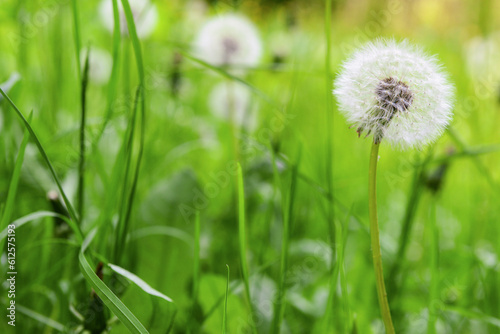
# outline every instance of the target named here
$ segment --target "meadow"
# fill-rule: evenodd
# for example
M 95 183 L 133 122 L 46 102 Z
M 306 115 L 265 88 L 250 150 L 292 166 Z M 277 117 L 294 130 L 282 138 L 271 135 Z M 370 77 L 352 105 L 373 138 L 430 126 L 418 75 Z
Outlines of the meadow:
M 382 141 L 378 158 L 378 218 L 385 286 L 396 333 L 500 333 L 500 16 L 499 0 L 353 0 L 206 0 L 84 0 L 0 0 L 0 157 L 1 333 L 385 333 L 372 260 L 368 186 L 371 137 L 359 136 L 340 111 L 334 85 L 345 63 L 364 43 L 382 38 L 408 41 L 436 59 L 453 88 L 453 118 L 439 138 L 425 147 L 402 150 Z M 209 23 L 226 16 L 235 18 L 234 40 L 223 39 L 223 50 L 232 53 L 246 47 L 241 65 L 217 60 L 217 29 Z

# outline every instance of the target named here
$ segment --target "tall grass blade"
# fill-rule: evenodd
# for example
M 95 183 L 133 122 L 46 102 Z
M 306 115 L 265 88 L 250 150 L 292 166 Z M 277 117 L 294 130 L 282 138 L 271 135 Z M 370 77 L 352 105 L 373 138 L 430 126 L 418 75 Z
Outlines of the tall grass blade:
M 21 112 L 6 93 L 0 88 L 0 92 L 13 108 L 24 124 L 24 125 L 28 130 L 38 149 L 43 159 L 47 165 L 54 180 L 63 198 L 65 204 L 67 208 L 69 214 L 72 220 L 76 222 L 78 227 L 78 237 L 83 239 L 83 235 L 80 229 L 79 219 L 71 203 L 66 195 L 64 191 L 57 175 L 43 147 L 36 134 L 26 119 Z
M 96 230 L 94 228 L 87 236 L 83 243 L 79 253 L 79 261 L 82 273 L 87 281 L 104 303 L 118 318 L 129 330 L 132 333 L 137 333 L 144 334 L 149 332 L 135 316 L 95 273 L 86 256 L 85 253 L 90 243 L 95 235 Z
M 77 195 L 78 213 L 80 220 L 83 220 L 84 210 L 84 201 L 85 173 L 85 164 L 86 144 L 85 139 L 86 117 L 86 96 L 88 81 L 89 66 L 90 48 L 87 51 L 84 67 L 82 80 L 81 85 L 81 116 L 79 136 L 80 144 L 80 151 L 78 169 L 78 180 Z
M 238 186 L 238 219 L 239 237 L 240 259 L 241 266 L 245 290 L 245 293 L 248 304 L 249 309 L 252 316 L 251 326 L 254 333 L 258 333 L 253 319 L 255 318 L 253 316 L 254 314 L 250 291 L 249 278 L 248 265 L 246 253 L 246 245 L 247 243 L 246 230 L 245 197 L 242 167 L 238 162 L 237 176 Z
M 222 329 L 222 333 L 225 334 L 227 333 L 227 310 L 228 302 L 229 288 L 230 272 L 229 265 L 226 264 L 227 270 L 227 277 L 225 294 L 224 311 L 223 316 Z
M 14 167 L 13 173 L 10 182 L 6 200 L 2 217 L 0 224 L 0 230 L 6 229 L 9 224 L 11 220 L 13 211 L 14 209 L 16 196 L 21 173 L 22 163 L 23 165 L 25 151 L 30 138 L 29 131 L 25 128 L 23 139 L 20 147 L 18 153 Z M 1 238 L 0 241 L 0 250 L 3 250 L 4 244 L 5 239 Z M 28 122 L 30 122 L 32 118 L 32 112 L 28 118 Z
M 290 229 L 291 223 L 293 219 L 293 213 L 295 196 L 298 176 L 298 170 L 301 158 L 300 150 L 299 152 L 297 163 L 292 166 L 292 170 L 290 188 L 285 205 L 283 205 L 283 226 L 281 251 L 280 262 L 280 276 L 278 284 L 278 291 L 275 302 L 274 309 L 274 316 L 272 324 L 272 333 L 280 333 L 281 324 L 284 318 L 286 287 L 285 289 L 286 276 L 288 268 L 288 255 L 289 251 Z

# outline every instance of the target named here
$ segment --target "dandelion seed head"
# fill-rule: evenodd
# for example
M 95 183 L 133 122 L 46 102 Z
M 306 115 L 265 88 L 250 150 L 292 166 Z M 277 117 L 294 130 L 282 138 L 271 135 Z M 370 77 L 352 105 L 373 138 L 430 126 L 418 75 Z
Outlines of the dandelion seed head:
M 129 2 L 136 27 L 136 30 L 139 38 L 148 38 L 154 30 L 158 21 L 158 12 L 156 6 L 148 0 L 129 0 Z M 114 23 L 113 6 L 111 0 L 102 0 L 99 10 L 100 17 L 106 29 L 112 33 L 114 29 Z M 123 7 L 120 0 L 119 0 L 118 5 L 120 21 L 120 29 L 122 35 L 127 35 L 128 33 L 126 18 Z
M 233 122 L 237 125 L 243 127 L 248 130 L 252 130 L 256 124 L 255 113 L 252 112 L 251 107 L 251 96 L 247 87 L 239 83 L 233 82 L 222 82 L 214 87 L 209 98 L 209 105 L 210 109 L 215 116 L 226 121 Z
M 202 60 L 214 66 L 226 66 L 232 68 L 232 72 L 243 73 L 245 68 L 257 65 L 260 59 L 262 52 L 262 47 L 260 38 L 256 27 L 247 19 L 239 15 L 233 14 L 226 14 L 212 19 L 203 25 L 194 43 L 193 49 L 196 56 Z
M 341 72 L 334 83 L 334 94 L 338 100 L 339 109 L 344 115 L 349 123 L 355 127 L 359 135 L 374 135 L 374 142 L 386 141 L 398 148 L 405 149 L 414 147 L 419 148 L 435 140 L 445 129 L 452 117 L 453 88 L 434 57 L 429 57 L 418 48 L 405 41 L 398 43 L 396 41 L 380 39 L 365 45 L 356 52 L 343 65 Z

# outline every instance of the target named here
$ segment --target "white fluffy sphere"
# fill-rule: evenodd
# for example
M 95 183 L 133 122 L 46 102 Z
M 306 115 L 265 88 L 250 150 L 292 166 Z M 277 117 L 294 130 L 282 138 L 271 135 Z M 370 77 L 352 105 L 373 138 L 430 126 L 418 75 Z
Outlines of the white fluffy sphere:
M 226 14 L 214 18 L 205 23 L 201 29 L 194 43 L 194 52 L 195 56 L 208 63 L 215 66 L 227 66 L 239 70 L 257 65 L 260 59 L 262 52 L 262 47 L 260 38 L 256 27 L 248 20 L 240 15 L 232 14 Z
M 398 43 L 393 40 L 380 39 L 366 44 L 357 51 L 343 64 L 341 72 L 334 83 L 334 94 L 338 100 L 339 109 L 344 115 L 349 123 L 356 127 L 358 134 L 374 134 L 374 142 L 386 141 L 398 148 L 405 149 L 414 147 L 419 148 L 437 139 L 442 133 L 451 120 L 452 113 L 454 89 L 434 57 L 430 57 L 419 49 L 405 41 Z

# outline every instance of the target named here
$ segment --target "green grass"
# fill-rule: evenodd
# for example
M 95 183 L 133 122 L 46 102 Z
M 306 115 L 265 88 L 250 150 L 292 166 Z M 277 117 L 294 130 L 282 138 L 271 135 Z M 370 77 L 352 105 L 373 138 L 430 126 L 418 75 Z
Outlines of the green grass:
M 387 1 L 213 1 L 201 15 L 185 1 L 153 1 L 161 17 L 151 37 L 142 37 L 128 0 L 111 0 L 114 32 L 107 31 L 99 17 L 99 0 L 40 2 L 4 0 L 0 17 L 0 83 L 17 70 L 23 79 L 9 90 L 0 90 L 0 242 L 2 246 L 1 277 L 7 277 L 7 225 L 16 225 L 16 329 L 8 325 L 3 312 L 0 333 L 81 333 L 84 328 L 117 333 L 381 333 L 383 326 L 377 299 L 370 244 L 367 185 L 370 139 L 358 139 L 337 109 L 331 86 L 349 52 L 363 41 L 382 36 L 409 39 L 439 59 L 456 88 L 455 116 L 450 127 L 437 142 L 422 150 L 399 152 L 382 143 L 378 164 L 377 193 L 382 258 L 389 302 L 397 333 L 500 333 L 500 230 L 498 208 L 500 193 L 499 89 L 488 91 L 469 74 L 465 49 L 469 39 L 499 30 L 494 1 L 455 3 L 452 16 L 446 3 L 425 1 L 403 2 L 397 14 L 386 16 L 376 11 L 390 9 Z M 233 10 L 243 13 L 256 24 L 265 50 L 260 64 L 243 75 L 196 58 L 190 46 L 205 18 Z M 250 95 L 247 117 L 256 116 L 255 128 L 235 127 L 212 113 L 209 104 L 212 88 L 221 83 L 244 86 Z M 91 58 L 100 48 L 110 53 L 110 77 L 104 85 L 93 80 L 92 60 L 80 65 L 80 52 L 89 46 Z M 10 299 L 3 288 L 0 299 L 4 311 Z M 49 201 L 46 194 L 56 189 L 60 199 Z M 441 179 L 437 171 L 446 164 L 446 172 Z M 118 10 L 122 5 L 126 9 L 122 19 Z

